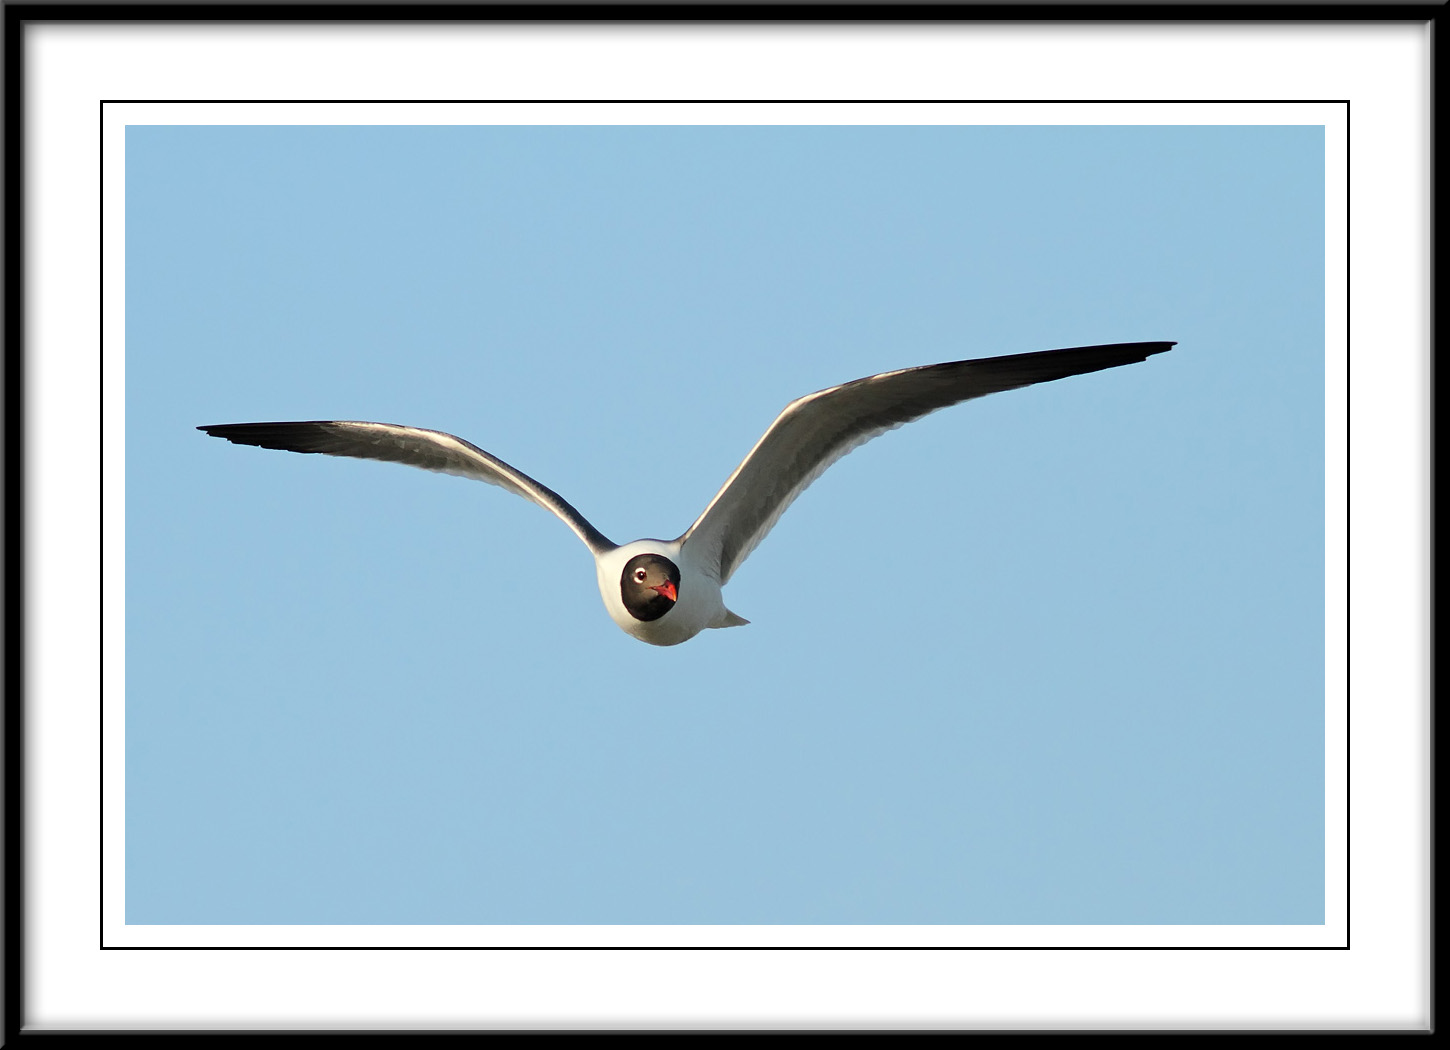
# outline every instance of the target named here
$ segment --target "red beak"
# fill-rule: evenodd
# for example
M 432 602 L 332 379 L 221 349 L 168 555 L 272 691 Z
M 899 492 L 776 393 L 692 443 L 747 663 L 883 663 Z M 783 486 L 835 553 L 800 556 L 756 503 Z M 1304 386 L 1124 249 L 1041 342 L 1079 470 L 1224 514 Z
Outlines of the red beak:
M 677 590 L 673 582 L 667 581 L 665 583 L 651 588 L 667 598 L 673 602 L 677 600 Z

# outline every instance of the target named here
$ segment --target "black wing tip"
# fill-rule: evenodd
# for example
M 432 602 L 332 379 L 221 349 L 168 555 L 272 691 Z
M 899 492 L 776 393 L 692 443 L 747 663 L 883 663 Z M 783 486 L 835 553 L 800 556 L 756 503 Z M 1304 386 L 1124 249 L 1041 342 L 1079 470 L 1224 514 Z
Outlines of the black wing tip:
M 1121 349 L 1134 351 L 1136 355 L 1132 361 L 1143 361 L 1152 356 L 1170 351 L 1177 345 L 1177 341 L 1147 341 L 1138 343 L 1120 344 Z
M 207 432 L 237 430 L 249 428 L 270 427 L 297 427 L 326 425 L 337 421 L 329 420 L 308 420 L 306 421 L 270 421 L 239 423 L 199 425 L 196 429 Z
M 1095 370 L 1103 368 L 1141 362 L 1152 356 L 1167 352 L 1177 345 L 1177 341 L 1144 341 L 1073 347 L 1012 356 L 1022 359 L 1036 358 L 1045 361 L 1057 358 L 1065 359 L 1070 355 L 1080 360 L 1093 360 L 1101 362 Z
M 328 426 L 335 421 L 316 420 L 314 421 L 288 421 L 215 424 L 202 425 L 195 428 L 211 436 L 223 437 L 234 434 L 255 433 L 266 431 L 289 430 L 298 431 L 304 429 Z
M 200 425 L 196 429 L 210 436 L 224 439 L 236 444 L 296 452 L 316 452 L 325 450 L 311 446 L 328 433 L 326 428 L 329 421 L 289 421 L 285 422 L 268 422 Z
M 274 431 L 278 424 L 272 423 L 241 423 L 237 424 L 212 424 L 198 426 L 196 429 L 208 435 L 236 442 L 251 437 L 255 437 L 269 431 Z
M 1075 351 L 1115 351 L 1130 352 L 1143 355 L 1140 359 L 1157 354 L 1167 352 L 1177 345 L 1177 341 L 1161 341 L 1145 341 L 1095 345 L 1078 347 L 1071 347 L 1056 351 L 1048 351 L 1044 353 L 1063 353 Z
M 1169 351 L 1177 345 L 1177 341 L 1142 341 L 1132 342 L 1076 346 L 953 362 L 924 368 L 954 369 L 963 366 L 981 366 L 993 368 L 1010 368 L 1025 365 L 1048 372 L 1061 369 L 1060 376 L 1041 375 L 1031 382 L 1040 382 L 1145 361 L 1148 357 Z

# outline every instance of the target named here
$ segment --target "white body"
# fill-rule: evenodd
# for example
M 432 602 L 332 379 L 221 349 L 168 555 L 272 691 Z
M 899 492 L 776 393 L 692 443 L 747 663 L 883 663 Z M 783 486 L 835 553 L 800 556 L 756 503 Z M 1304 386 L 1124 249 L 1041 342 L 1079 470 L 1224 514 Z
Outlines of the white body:
M 654 645 L 669 646 L 688 640 L 705 629 L 740 625 L 747 622 L 724 607 L 720 583 L 692 558 L 689 547 L 676 540 L 641 539 L 596 555 L 597 580 L 606 610 L 617 625 L 632 637 Z M 621 600 L 621 576 L 625 565 L 639 554 L 658 554 L 676 563 L 681 577 L 676 604 L 658 620 L 644 621 L 632 617 Z

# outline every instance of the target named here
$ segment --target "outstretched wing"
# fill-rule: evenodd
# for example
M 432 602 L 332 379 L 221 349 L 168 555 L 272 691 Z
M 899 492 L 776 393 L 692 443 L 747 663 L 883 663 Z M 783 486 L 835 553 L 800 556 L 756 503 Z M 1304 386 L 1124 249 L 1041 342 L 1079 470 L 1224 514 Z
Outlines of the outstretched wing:
M 766 535 L 788 506 L 831 464 L 870 439 L 941 408 L 975 397 L 1141 361 L 1170 349 L 1174 342 L 1142 342 L 1071 348 L 922 366 L 875 375 L 816 392 L 795 400 L 783 410 L 703 512 L 679 540 L 693 547 L 701 565 L 714 568 L 722 585 Z
M 303 421 L 205 425 L 196 429 L 234 443 L 302 453 L 316 453 L 394 462 L 495 484 L 556 514 L 597 555 L 617 546 L 596 530 L 575 508 L 552 490 L 465 440 L 443 432 L 375 422 L 345 421 Z

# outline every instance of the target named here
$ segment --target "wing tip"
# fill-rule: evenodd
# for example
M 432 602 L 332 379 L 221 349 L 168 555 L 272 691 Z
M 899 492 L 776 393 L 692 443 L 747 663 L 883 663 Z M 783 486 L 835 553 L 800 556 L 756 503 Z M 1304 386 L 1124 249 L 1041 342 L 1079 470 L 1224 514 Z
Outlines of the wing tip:
M 1169 351 L 1179 343 L 1175 340 L 1151 340 L 1064 348 L 1058 351 L 1047 351 L 1043 353 L 1064 353 L 1073 351 L 1130 352 L 1141 355 L 1135 360 L 1144 360 L 1148 357 Z
M 227 440 L 237 443 L 245 443 L 241 440 L 248 436 L 254 436 L 261 432 L 258 428 L 268 426 L 267 424 L 211 424 L 198 426 L 196 429 L 210 436 Z
M 252 446 L 285 451 L 304 452 L 328 451 L 309 446 L 326 433 L 326 421 L 289 421 L 200 425 L 196 429 L 210 436 L 223 439 L 235 444 Z
M 1043 352 L 1044 358 L 1053 354 L 1075 352 L 1096 353 L 1117 359 L 1106 367 L 1146 361 L 1149 357 L 1170 351 L 1177 345 L 1177 341 L 1169 340 L 1157 340 L 1088 346 Z M 1029 354 L 1022 357 L 1034 356 Z

